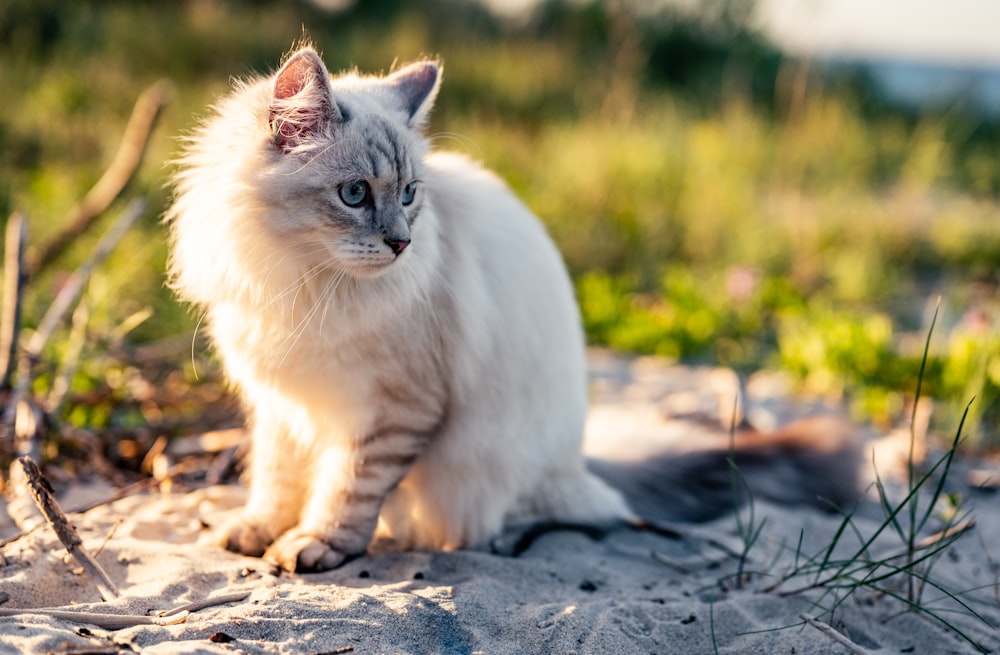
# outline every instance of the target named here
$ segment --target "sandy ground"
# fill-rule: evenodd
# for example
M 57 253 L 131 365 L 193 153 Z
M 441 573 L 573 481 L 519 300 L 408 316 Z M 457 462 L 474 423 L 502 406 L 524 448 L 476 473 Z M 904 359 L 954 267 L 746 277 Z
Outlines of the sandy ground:
M 811 509 L 756 502 L 755 520 L 767 520 L 742 569 L 742 584 L 737 584 L 742 546 L 733 515 L 706 524 L 681 526 L 683 539 L 622 529 L 598 538 L 571 531 L 545 533 L 517 558 L 481 552 L 374 552 L 329 573 L 306 575 L 280 574 L 263 561 L 227 553 L 208 544 L 209 529 L 240 509 L 245 490 L 237 486 L 217 486 L 181 493 L 136 495 L 71 516 L 85 544 L 97 557 L 123 595 L 117 600 L 102 602 L 93 578 L 81 571 L 46 525 L 6 543 L 0 552 L 0 609 L 14 615 L 0 617 L 0 653 L 258 653 L 265 654 L 388 653 L 963 653 L 1000 649 L 1000 503 L 995 495 L 963 484 L 969 469 L 990 470 L 988 462 L 964 462 L 949 476 L 976 525 L 931 560 L 931 572 L 913 585 L 923 611 L 907 611 L 908 577 L 877 579 L 888 570 L 848 569 L 884 591 L 862 589 L 852 594 L 830 579 L 837 566 L 817 576 L 802 573 L 777 584 L 811 557 L 820 562 L 842 524 L 842 518 Z M 711 403 L 714 372 L 608 360 L 592 357 L 597 410 L 645 401 L 691 408 Z M 885 521 L 877 502 L 864 502 L 829 561 L 852 558 Z M 780 405 L 773 385 L 756 395 L 750 384 L 751 410 L 764 411 L 777 423 L 802 405 Z M 866 550 L 873 560 L 906 552 L 892 528 L 883 530 Z M 89 488 L 73 488 L 62 495 L 65 505 L 112 492 L 96 482 Z M 156 614 L 202 600 L 229 601 L 162 618 Z M 112 630 L 90 614 L 117 615 L 130 625 Z M 78 622 L 41 613 L 39 607 L 80 613 Z M 0 539 L 18 533 L 0 510 Z M 930 536 L 940 526 L 933 517 L 921 537 Z M 898 499 L 904 494 L 897 483 L 891 491 Z M 686 425 L 678 411 L 673 425 Z

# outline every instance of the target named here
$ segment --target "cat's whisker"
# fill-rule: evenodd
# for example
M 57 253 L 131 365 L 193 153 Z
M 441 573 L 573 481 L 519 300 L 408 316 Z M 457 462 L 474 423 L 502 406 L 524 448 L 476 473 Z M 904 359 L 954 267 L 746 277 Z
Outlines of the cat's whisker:
M 322 299 L 324 306 L 323 312 L 320 319 L 319 329 L 320 333 L 324 333 L 325 321 L 332 303 L 328 302 L 326 296 L 332 296 L 337 290 L 339 286 L 347 276 L 347 272 L 343 270 L 337 269 L 334 273 L 334 283 L 331 289 Z
M 297 169 L 296 169 L 284 174 L 287 176 L 297 175 L 314 163 L 317 159 L 330 150 L 335 145 L 331 143 L 316 152 Z
M 255 275 L 265 270 L 265 268 L 270 262 L 270 268 L 267 268 L 265 273 L 261 279 L 260 287 L 265 288 L 269 286 L 271 278 L 278 269 L 286 262 L 290 259 L 297 259 L 307 257 L 322 252 L 321 244 L 317 241 L 315 250 L 303 252 L 300 244 L 296 243 L 291 244 L 276 250 L 264 256 L 257 262 L 257 267 L 252 271 Z
M 196 324 L 192 334 L 191 347 L 190 353 L 192 369 L 195 381 L 199 381 L 200 379 L 198 372 L 196 361 L 196 345 L 198 333 L 201 326 L 207 316 L 207 312 L 202 312 Z
M 301 293 L 308 287 L 308 283 L 318 275 L 323 269 L 316 267 L 311 268 L 293 285 L 295 290 L 289 307 L 291 315 L 294 316 L 296 304 Z M 316 305 L 314 303 L 310 308 L 309 313 L 315 310 Z
M 327 245 L 319 238 L 302 242 L 295 242 L 275 250 L 263 256 L 257 263 L 257 267 L 252 271 L 255 276 L 264 271 L 267 264 L 271 264 L 264 274 L 258 286 L 263 289 L 269 286 L 272 277 L 279 268 L 290 260 L 306 259 L 327 251 Z M 301 277 L 270 299 L 269 305 L 284 296 L 294 287 L 299 284 Z M 303 249 L 311 245 L 312 249 Z
M 337 281 L 343 277 L 334 275 L 327 281 L 319 295 L 304 317 L 300 320 L 298 324 L 277 346 L 278 349 L 284 348 L 284 352 L 280 360 L 276 363 L 275 368 L 280 369 L 296 346 L 321 305 L 327 305 L 328 296 L 337 285 Z
M 325 242 L 318 238 L 301 242 L 294 242 L 272 251 L 266 254 L 258 263 L 258 270 L 264 267 L 262 266 L 278 258 L 278 265 L 287 259 L 289 253 L 296 256 L 296 258 L 310 256 L 325 249 Z M 315 250 L 304 251 L 303 248 L 313 246 Z
M 460 302 L 455 292 L 455 290 L 450 280 L 442 271 L 435 269 L 433 273 L 435 280 L 431 286 L 438 291 L 444 291 L 450 301 L 456 304 Z M 433 323 L 436 329 L 440 332 L 447 328 L 443 323 L 443 318 L 441 313 L 434 311 L 435 307 L 434 299 L 430 295 L 429 289 L 424 289 L 422 293 L 425 305 L 428 309 L 430 319 Z
M 314 265 L 308 269 L 294 281 L 269 299 L 263 306 L 263 308 L 268 308 L 294 292 L 297 296 L 301 288 L 327 268 L 321 265 Z M 265 278 L 265 284 L 278 266 L 287 261 L 288 256 L 277 263 L 271 270 Z M 307 253 L 303 253 L 302 256 L 316 254 L 325 250 L 325 248 L 318 248 L 317 250 Z
M 466 154 L 473 154 L 473 149 L 480 160 L 485 158 L 483 151 L 479 144 L 472 139 L 460 133 L 448 131 L 442 131 L 430 135 L 427 139 L 429 144 L 436 145 L 438 141 L 449 140 L 453 141 L 459 145 L 465 150 Z

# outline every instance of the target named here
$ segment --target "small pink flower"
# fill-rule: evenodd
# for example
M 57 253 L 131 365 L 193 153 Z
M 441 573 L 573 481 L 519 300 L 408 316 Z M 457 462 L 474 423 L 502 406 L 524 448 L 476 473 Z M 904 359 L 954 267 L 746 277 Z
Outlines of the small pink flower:
M 747 302 L 752 298 L 757 288 L 759 281 L 759 276 L 755 269 L 749 266 L 738 265 L 730 268 L 727 273 L 726 284 L 726 292 L 730 301 L 737 302 Z

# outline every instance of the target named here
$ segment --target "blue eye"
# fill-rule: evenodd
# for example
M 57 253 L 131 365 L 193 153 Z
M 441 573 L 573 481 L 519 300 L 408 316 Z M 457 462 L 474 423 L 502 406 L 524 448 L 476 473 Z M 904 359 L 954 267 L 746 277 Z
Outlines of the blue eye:
M 412 181 L 404 187 L 401 197 L 401 202 L 403 206 L 410 205 L 414 200 L 417 185 L 416 181 Z
M 369 187 L 367 182 L 359 180 L 342 185 L 339 189 L 339 194 L 342 201 L 347 205 L 353 207 L 359 206 L 365 201 L 368 196 Z

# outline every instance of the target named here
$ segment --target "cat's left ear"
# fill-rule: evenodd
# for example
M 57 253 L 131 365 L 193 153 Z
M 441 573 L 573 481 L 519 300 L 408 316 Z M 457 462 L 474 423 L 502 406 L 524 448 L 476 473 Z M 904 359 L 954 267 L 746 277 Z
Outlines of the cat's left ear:
M 402 103 L 404 111 L 408 114 L 410 126 L 417 129 L 424 127 L 440 87 L 442 66 L 438 61 L 427 60 L 411 64 L 393 73 L 384 79 L 384 83 L 388 86 Z
M 305 46 L 295 53 L 282 65 L 275 77 L 272 90 L 269 121 L 276 144 L 281 150 L 288 151 L 306 142 L 330 124 L 341 120 L 341 116 L 330 90 L 328 72 L 318 53 L 310 46 Z

